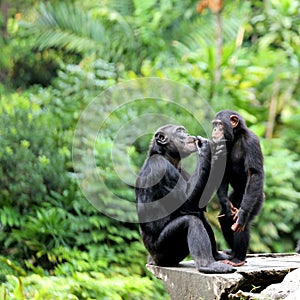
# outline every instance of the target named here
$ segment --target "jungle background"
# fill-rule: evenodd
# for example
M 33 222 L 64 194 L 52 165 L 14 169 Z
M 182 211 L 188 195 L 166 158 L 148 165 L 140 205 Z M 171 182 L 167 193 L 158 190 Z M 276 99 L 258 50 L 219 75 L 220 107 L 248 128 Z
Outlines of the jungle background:
M 265 160 L 265 201 L 263 210 L 252 226 L 251 252 L 293 252 L 300 235 L 300 138 L 300 87 L 299 83 L 300 43 L 300 4 L 299 0 L 219 1 L 219 6 L 212 6 L 213 1 L 179 0 L 65 1 L 1 0 L 0 5 L 0 97 L 0 250 L 0 299 L 169 299 L 160 281 L 152 277 L 146 269 L 147 252 L 142 244 L 137 224 L 118 221 L 99 212 L 86 199 L 77 184 L 72 163 L 72 139 L 81 112 L 100 93 L 120 82 L 145 77 L 166 78 L 189 86 L 201 95 L 215 111 L 228 108 L 236 110 L 242 114 L 248 125 L 260 138 Z M 98 166 L 105 171 L 105 179 L 114 193 L 134 202 L 134 190 L 119 180 L 111 165 L 110 158 L 116 124 L 127 122 L 136 110 L 145 110 L 142 100 L 133 107 L 123 109 L 106 128 L 106 138 L 97 143 L 94 150 Z M 151 136 L 139 139 L 129 150 L 132 167 L 138 170 L 145 158 Z M 215 198 L 209 203 L 207 215 L 214 228 L 219 248 L 226 249 L 216 218 L 219 208 Z M 197 130 L 184 115 L 161 104 L 158 111 L 177 120 L 195 134 Z M 190 104 L 190 112 L 198 108 Z M 93 186 L 94 192 L 102 192 Z

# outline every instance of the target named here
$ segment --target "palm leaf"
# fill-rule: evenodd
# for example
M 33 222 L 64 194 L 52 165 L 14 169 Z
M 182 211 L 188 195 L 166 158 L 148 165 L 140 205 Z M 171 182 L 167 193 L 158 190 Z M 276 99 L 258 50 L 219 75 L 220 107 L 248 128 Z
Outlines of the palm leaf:
M 66 51 L 84 54 L 88 54 L 96 52 L 98 56 L 107 61 L 115 62 L 119 61 L 124 53 L 132 53 L 132 48 L 136 46 L 136 42 L 131 28 L 121 14 L 115 11 L 102 6 L 97 6 L 87 11 L 78 9 L 75 5 L 60 2 L 55 4 L 48 3 L 40 5 L 36 11 L 36 19 L 31 23 L 27 23 L 28 32 L 35 37 L 35 46 L 40 50 L 51 48 L 62 49 Z M 132 59 L 136 59 L 136 56 Z
M 53 47 L 73 52 L 85 52 L 103 49 L 109 47 L 109 41 L 104 27 L 99 21 L 95 20 L 84 12 L 77 9 L 74 5 L 61 3 L 54 5 L 41 3 L 37 11 L 37 17 L 35 21 L 28 26 L 30 30 L 29 32 L 35 36 L 35 43 L 40 50 Z

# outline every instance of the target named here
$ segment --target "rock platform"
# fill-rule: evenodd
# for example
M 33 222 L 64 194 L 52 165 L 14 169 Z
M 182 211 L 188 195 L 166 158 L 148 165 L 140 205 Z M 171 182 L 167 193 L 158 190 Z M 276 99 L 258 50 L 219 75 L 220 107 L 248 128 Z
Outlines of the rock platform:
M 161 267 L 153 265 L 147 265 L 148 270 L 152 272 L 155 276 L 163 281 L 169 293 L 172 300 L 216 300 L 239 299 L 264 299 L 258 297 L 264 289 L 273 284 L 282 282 L 286 275 L 296 269 L 300 268 L 300 254 L 273 253 L 265 254 L 251 254 L 247 256 L 245 265 L 237 268 L 236 273 L 226 274 L 206 274 L 198 272 L 193 261 L 184 261 L 177 267 Z M 299 300 L 300 298 L 300 278 L 299 280 Z M 275 299 L 267 295 L 265 299 Z M 293 289 L 297 288 L 297 283 L 295 288 L 291 288 L 291 294 Z

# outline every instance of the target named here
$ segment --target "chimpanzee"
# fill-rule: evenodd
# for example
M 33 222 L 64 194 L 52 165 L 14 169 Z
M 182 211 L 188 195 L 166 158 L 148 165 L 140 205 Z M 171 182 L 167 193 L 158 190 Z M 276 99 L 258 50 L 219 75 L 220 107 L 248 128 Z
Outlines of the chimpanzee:
M 236 267 L 244 264 L 250 240 L 249 222 L 257 215 L 262 206 L 264 198 L 263 188 L 264 184 L 263 156 L 258 138 L 253 132 L 248 129 L 243 118 L 237 112 L 229 110 L 224 110 L 217 113 L 213 122 L 212 138 L 215 143 L 226 142 L 227 156 L 226 167 L 223 179 L 217 193 L 221 208 L 221 211 L 218 217 L 224 237 L 231 249 L 232 258 L 224 262 Z M 232 189 L 228 196 L 230 185 Z
M 235 271 L 234 267 L 216 261 L 216 259 L 224 259 L 216 249 L 213 231 L 204 214 L 205 209 L 200 209 L 198 205 L 210 172 L 212 158 L 209 141 L 201 137 L 196 137 L 189 135 L 184 127 L 169 124 L 162 127 L 157 130 L 151 142 L 148 155 L 138 175 L 135 189 L 136 193 L 137 209 L 142 237 L 145 246 L 150 254 L 148 263 L 164 266 L 176 266 L 190 253 L 194 260 L 198 271 L 206 273 L 230 273 Z M 194 173 L 191 177 L 180 165 L 181 158 L 185 158 L 198 150 L 198 162 Z M 216 154 L 212 159 L 217 159 Z
M 297 245 L 295 251 L 300 254 L 300 240 L 298 240 Z

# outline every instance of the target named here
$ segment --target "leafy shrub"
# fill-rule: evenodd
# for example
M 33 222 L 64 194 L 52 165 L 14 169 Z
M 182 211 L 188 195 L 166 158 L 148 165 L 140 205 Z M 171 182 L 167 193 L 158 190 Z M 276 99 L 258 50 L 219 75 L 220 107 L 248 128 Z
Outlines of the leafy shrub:
M 265 159 L 265 170 L 266 174 L 265 193 L 266 197 L 262 214 L 258 217 L 253 229 L 254 233 L 253 238 L 252 250 L 257 252 L 261 251 L 274 252 L 289 252 L 294 251 L 297 239 L 300 237 L 299 224 L 299 217 L 298 213 L 300 209 L 300 192 L 295 189 L 295 185 L 297 182 L 295 175 L 300 172 L 300 165 L 299 156 L 295 153 L 284 147 L 284 141 L 276 138 L 271 141 L 263 140 L 262 142 Z
M 71 299 L 87 299 L 91 297 L 111 297 L 115 299 L 140 299 L 144 294 L 147 299 L 155 299 L 164 292 L 161 284 L 150 280 L 145 275 L 146 252 L 141 243 L 137 225 L 121 223 L 100 214 L 83 196 L 74 179 L 71 158 L 71 149 L 73 132 L 81 110 L 102 89 L 112 83 L 114 79 L 104 79 L 113 77 L 113 70 L 104 72 L 106 65 L 103 61 L 89 62 L 80 66 L 70 66 L 61 71 L 52 88 L 42 89 L 34 88 L 27 93 L 5 95 L 0 105 L 1 120 L 0 157 L 0 196 L 2 200 L 0 219 L 0 241 L 3 245 L 1 253 L 15 262 L 11 265 L 4 259 L 2 277 L 3 283 L 0 289 L 1 297 L 5 292 L 8 299 L 31 299 L 33 294 L 40 299 L 47 299 L 45 295 L 61 297 L 56 299 L 65 299 L 65 295 L 70 295 Z M 133 197 L 132 191 L 126 186 L 118 191 Z M 70 286 L 65 288 L 61 285 L 56 288 L 57 282 L 70 282 Z M 16 271 L 18 266 L 28 272 L 28 277 L 21 278 L 25 273 Z M 41 286 L 31 282 L 32 278 L 42 281 Z M 59 279 L 47 277 L 48 273 L 55 274 Z M 91 285 L 87 286 L 84 280 L 90 280 Z M 4 278 L 8 273 L 17 277 L 8 277 Z M 107 174 L 109 178 L 114 178 L 114 174 Z M 89 277 L 91 272 L 95 272 L 95 276 Z M 98 281 L 106 282 L 103 286 Z M 115 283 L 112 275 L 117 277 Z M 49 284 L 45 289 L 40 287 Z M 75 284 L 80 281 L 83 285 Z
M 157 288 L 152 280 L 146 277 L 142 278 L 137 276 L 128 277 L 120 276 L 116 276 L 112 278 L 107 278 L 102 274 L 97 272 L 83 273 L 75 273 L 71 276 L 67 278 L 50 276 L 47 277 L 34 274 L 30 276 L 20 278 L 13 276 L 7 276 L 8 280 L 0 289 L 0 298 L 5 292 L 7 300 L 18 299 L 25 299 L 48 300 L 55 299 L 60 300 L 71 299 L 75 300 L 80 299 L 97 299 L 128 300 L 136 300 L 143 299 L 147 300 L 166 299 L 168 298 L 161 296 L 161 289 Z
M 55 123 L 41 106 L 29 99 L 28 95 L 15 95 L 2 99 L 0 109 L 2 117 L 0 121 L 1 135 L 0 143 L 1 147 L 0 160 L 0 173 L 1 177 L 0 186 L 0 196 L 2 200 L 1 215 L 1 233 L 0 238 L 5 247 L 12 247 L 19 246 L 17 251 L 23 251 L 26 246 L 18 239 L 8 233 L 20 229 L 28 219 L 36 217 L 37 207 L 41 207 L 46 203 L 50 196 L 51 191 L 62 192 L 68 184 L 70 180 L 66 174 L 64 168 L 65 162 L 70 158 L 70 152 L 56 146 Z

